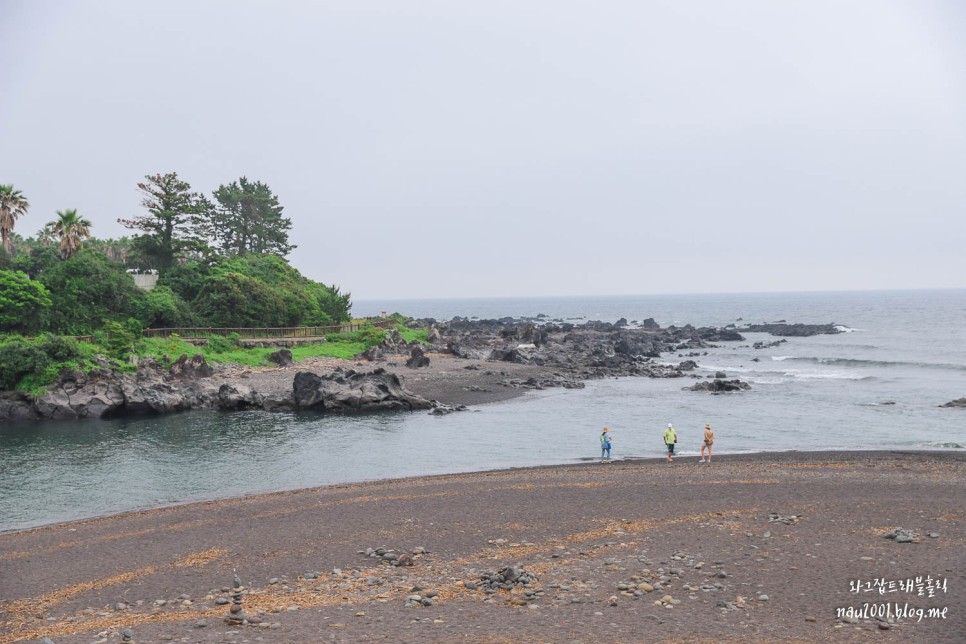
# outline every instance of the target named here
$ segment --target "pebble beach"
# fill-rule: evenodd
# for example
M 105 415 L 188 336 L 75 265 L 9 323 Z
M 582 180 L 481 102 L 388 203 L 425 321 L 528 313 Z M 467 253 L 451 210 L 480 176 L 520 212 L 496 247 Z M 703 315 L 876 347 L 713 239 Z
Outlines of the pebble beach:
M 320 488 L 157 509 L 0 535 L 0 642 L 403 642 L 561 642 L 718 641 L 741 642 L 869 641 L 874 637 L 906 642 L 961 642 L 966 632 L 963 592 L 966 582 L 966 457 L 959 452 L 795 452 L 717 457 L 710 466 L 694 459 L 621 461 L 408 479 Z

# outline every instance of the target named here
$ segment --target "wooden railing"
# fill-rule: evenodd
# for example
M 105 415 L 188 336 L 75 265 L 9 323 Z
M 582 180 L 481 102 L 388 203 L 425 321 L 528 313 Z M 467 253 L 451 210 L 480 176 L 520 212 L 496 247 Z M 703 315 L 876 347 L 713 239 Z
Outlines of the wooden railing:
M 335 333 L 344 333 L 372 327 L 387 328 L 396 323 L 394 319 L 374 318 L 361 323 L 322 326 L 300 327 L 257 327 L 239 328 L 195 327 L 143 329 L 143 337 L 165 338 L 175 335 L 185 339 L 202 339 L 217 336 L 226 336 L 236 333 L 242 338 L 296 338 L 319 337 Z

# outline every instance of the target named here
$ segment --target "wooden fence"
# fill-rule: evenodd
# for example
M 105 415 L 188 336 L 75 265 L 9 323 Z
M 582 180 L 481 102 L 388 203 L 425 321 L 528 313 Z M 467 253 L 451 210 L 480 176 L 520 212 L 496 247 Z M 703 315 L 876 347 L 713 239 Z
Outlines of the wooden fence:
M 296 338 L 319 337 L 335 333 L 344 333 L 373 327 L 382 328 L 387 328 L 395 324 L 395 319 L 374 318 L 363 323 L 323 326 L 301 327 L 224 328 L 202 327 L 168 328 L 146 329 L 143 332 L 144 337 L 165 338 L 175 335 L 185 339 L 203 339 L 215 336 L 226 336 L 236 333 L 242 338 Z

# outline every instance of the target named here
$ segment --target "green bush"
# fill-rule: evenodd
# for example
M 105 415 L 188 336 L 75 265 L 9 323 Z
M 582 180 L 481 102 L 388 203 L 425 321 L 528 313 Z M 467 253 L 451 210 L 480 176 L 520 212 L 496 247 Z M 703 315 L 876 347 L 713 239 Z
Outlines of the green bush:
M 24 338 L 12 336 L 0 345 L 0 390 L 14 390 L 24 376 L 42 372 L 51 362 L 49 357 L 37 346 Z
M 82 355 L 80 344 L 74 338 L 47 334 L 42 334 L 36 341 L 36 346 L 42 351 L 52 360 L 58 362 L 63 362 L 75 359 Z
M 103 328 L 104 336 L 103 344 L 110 356 L 119 360 L 126 361 L 131 353 L 137 353 L 137 345 L 141 339 L 142 329 L 138 321 L 132 318 L 124 322 L 108 321 Z
M 227 336 L 214 336 L 209 339 L 206 348 L 207 352 L 215 354 L 221 354 L 234 352 L 240 348 L 240 337 L 238 333 L 232 333 Z
M 238 273 L 228 272 L 208 281 L 193 304 L 195 311 L 207 325 L 222 327 L 273 327 L 286 326 L 288 320 L 283 302 L 276 291 L 261 281 Z
M 91 333 L 108 321 L 120 322 L 137 315 L 138 310 L 142 308 L 146 293 L 135 285 L 132 277 L 104 255 L 88 249 L 83 249 L 69 259 L 60 261 L 42 273 L 38 279 L 48 290 L 52 304 L 49 313 L 48 331 L 70 335 Z
M 42 284 L 29 278 L 24 272 L 0 270 L 0 331 L 31 333 L 41 328 L 42 317 L 51 305 L 49 294 Z
M 138 311 L 138 318 L 147 328 L 166 328 L 190 325 L 192 320 L 191 312 L 186 302 L 167 286 L 157 286 L 153 289 L 146 292 L 144 298 L 139 302 Z

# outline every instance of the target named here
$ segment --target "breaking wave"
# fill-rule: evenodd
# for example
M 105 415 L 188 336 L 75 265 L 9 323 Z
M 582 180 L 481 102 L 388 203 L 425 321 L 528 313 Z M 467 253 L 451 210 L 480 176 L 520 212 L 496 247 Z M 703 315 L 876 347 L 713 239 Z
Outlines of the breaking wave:
M 772 361 L 788 361 L 827 365 L 851 367 L 905 367 L 928 368 L 966 371 L 966 365 L 959 364 L 918 362 L 869 360 L 844 358 L 829 358 L 794 356 L 772 356 Z

